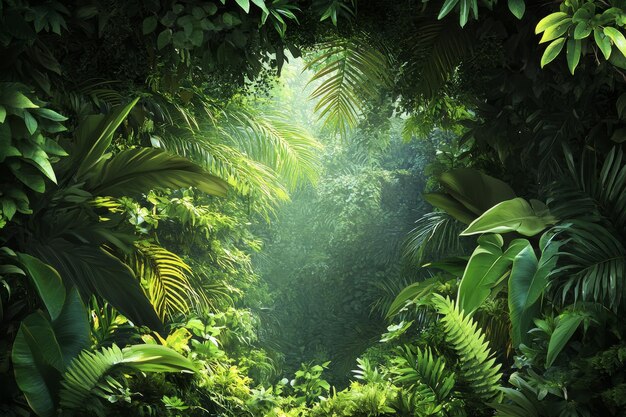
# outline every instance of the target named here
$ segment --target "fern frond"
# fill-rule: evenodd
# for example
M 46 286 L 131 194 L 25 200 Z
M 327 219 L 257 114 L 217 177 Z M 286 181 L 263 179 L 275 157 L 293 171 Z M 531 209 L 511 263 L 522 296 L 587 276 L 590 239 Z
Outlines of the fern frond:
M 141 280 L 150 301 L 161 318 L 169 317 L 177 313 L 187 313 L 190 309 L 190 304 L 199 296 L 189 282 L 188 276 L 192 274 L 191 268 L 177 255 L 159 246 L 143 241 L 135 242 L 135 253 L 132 264 L 136 274 Z
M 304 70 L 319 67 L 309 82 L 310 83 L 319 80 L 323 82 L 311 93 L 311 98 L 318 100 L 314 110 L 319 113 L 319 119 L 325 119 L 325 125 L 345 136 L 349 130 L 357 125 L 360 116 L 365 108 L 366 100 L 374 98 L 378 96 L 380 88 L 389 85 L 390 81 L 389 73 L 390 63 L 387 55 L 376 49 L 369 43 L 361 39 L 342 39 L 326 43 L 320 46 L 321 54 L 306 65 Z
M 397 351 L 398 355 L 393 358 L 394 366 L 391 371 L 395 374 L 394 382 L 405 385 L 422 385 L 426 387 L 435 398 L 437 403 L 444 402 L 454 387 L 455 382 L 455 378 L 453 373 L 446 369 L 445 361 L 440 357 L 435 357 L 429 347 L 422 351 L 419 347 L 404 346 Z
M 471 392 L 484 402 L 497 402 L 501 395 L 499 385 L 502 375 L 499 371 L 501 366 L 496 361 L 483 334 L 474 320 L 459 309 L 451 299 L 437 295 L 433 295 L 433 303 L 438 312 L 442 315 L 441 321 L 443 322 L 446 342 L 454 349 L 459 358 L 459 379 L 463 381 Z

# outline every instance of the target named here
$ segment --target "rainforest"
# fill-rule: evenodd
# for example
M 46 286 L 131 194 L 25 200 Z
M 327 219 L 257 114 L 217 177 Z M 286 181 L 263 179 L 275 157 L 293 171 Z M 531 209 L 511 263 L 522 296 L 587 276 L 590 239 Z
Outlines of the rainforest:
M 488 417 L 626 417 L 626 70 L 626 0 L 0 0 L 0 417 Z

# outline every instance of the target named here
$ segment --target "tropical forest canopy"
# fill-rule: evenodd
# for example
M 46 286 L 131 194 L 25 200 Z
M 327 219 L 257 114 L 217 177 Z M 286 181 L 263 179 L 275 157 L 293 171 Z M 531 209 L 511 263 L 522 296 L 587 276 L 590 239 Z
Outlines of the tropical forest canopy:
M 1 0 L 0 11 L 0 416 L 197 416 L 322 417 L 425 416 L 578 417 L 626 416 L 626 156 L 626 5 L 625 1 L 435 0 L 163 0 L 121 1 Z

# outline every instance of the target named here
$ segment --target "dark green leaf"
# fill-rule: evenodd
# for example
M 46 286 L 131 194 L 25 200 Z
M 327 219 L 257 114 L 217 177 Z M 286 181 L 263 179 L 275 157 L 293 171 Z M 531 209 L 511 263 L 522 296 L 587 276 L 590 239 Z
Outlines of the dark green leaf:
M 550 367 L 576 331 L 583 320 L 583 316 L 573 312 L 566 312 L 560 316 L 558 322 L 554 331 L 550 337 L 547 353 L 546 362 L 546 367 Z
M 150 34 L 151 33 L 156 29 L 157 25 L 157 18 L 154 16 L 150 16 L 146 18 L 145 18 L 142 24 L 142 31 L 144 35 Z
M 31 278 L 40 297 L 49 313 L 52 320 L 56 319 L 62 311 L 65 300 L 65 288 L 57 271 L 49 265 L 43 262 L 39 259 L 30 255 L 23 253 L 18 253 L 17 255 L 20 262 Z
M 521 20 L 525 12 L 525 1 L 523 0 L 508 0 L 508 5 L 509 9 L 513 15 L 517 18 Z

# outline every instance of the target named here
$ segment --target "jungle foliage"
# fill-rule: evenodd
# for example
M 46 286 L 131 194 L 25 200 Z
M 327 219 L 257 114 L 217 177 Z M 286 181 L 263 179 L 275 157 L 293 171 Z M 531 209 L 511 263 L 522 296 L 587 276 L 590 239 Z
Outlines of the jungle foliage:
M 622 1 L 412 0 L 369 2 L 355 0 L 77 1 L 2 0 L 0 4 L 0 306 L 0 414 L 10 416 L 393 416 L 621 416 L 626 414 L 625 276 L 626 270 L 626 88 L 626 5 Z

